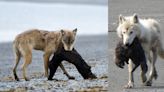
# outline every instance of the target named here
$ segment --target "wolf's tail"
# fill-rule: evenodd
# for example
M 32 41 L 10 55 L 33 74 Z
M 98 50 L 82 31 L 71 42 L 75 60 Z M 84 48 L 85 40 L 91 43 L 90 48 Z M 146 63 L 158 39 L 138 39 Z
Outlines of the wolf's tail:
M 164 50 L 163 45 L 161 39 L 158 41 L 158 46 L 157 44 L 158 48 L 158 53 L 160 57 L 164 59 Z
M 13 73 L 15 80 L 19 81 L 19 79 L 16 72 L 16 69 L 19 63 L 21 56 L 21 54 L 19 50 L 19 44 L 17 40 L 14 40 L 13 45 L 13 49 L 15 56 L 15 64 L 13 69 Z
M 15 65 L 13 70 L 14 74 L 16 73 L 16 69 L 20 60 L 21 56 L 21 53 L 19 49 L 19 42 L 16 40 L 14 40 L 13 45 L 13 50 L 15 57 Z
M 20 52 L 18 47 L 19 45 L 18 41 L 14 40 L 13 45 L 13 49 L 14 53 L 16 56 L 20 56 Z

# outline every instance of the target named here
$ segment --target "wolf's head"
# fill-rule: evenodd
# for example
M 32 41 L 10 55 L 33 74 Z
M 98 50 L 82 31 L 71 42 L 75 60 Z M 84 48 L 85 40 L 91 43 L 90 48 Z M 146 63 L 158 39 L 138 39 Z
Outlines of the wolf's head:
M 77 28 L 71 31 L 72 30 L 62 30 L 60 31 L 62 35 L 62 43 L 64 47 L 65 50 L 68 51 L 72 51 L 72 50 L 74 46 L 75 39 L 77 30 Z
M 139 20 L 137 15 L 135 13 L 133 16 L 127 17 L 123 17 L 121 14 L 119 17 L 119 26 L 117 28 L 117 32 L 120 38 L 121 37 L 123 40 L 123 44 L 127 46 L 131 45 L 135 37 L 139 36 L 140 35 Z

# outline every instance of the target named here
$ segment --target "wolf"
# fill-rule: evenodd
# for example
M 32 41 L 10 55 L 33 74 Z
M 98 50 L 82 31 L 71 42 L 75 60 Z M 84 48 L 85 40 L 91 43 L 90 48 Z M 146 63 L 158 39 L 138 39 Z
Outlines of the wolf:
M 152 78 L 157 79 L 158 76 L 157 73 L 155 65 L 156 60 L 158 55 L 162 58 L 164 58 L 164 50 L 162 42 L 161 34 L 160 30 L 160 26 L 158 22 L 154 19 L 150 18 L 145 19 L 139 18 L 137 14 L 136 13 L 131 16 L 124 16 L 120 15 L 119 18 L 119 22 L 118 26 L 116 30 L 117 30 L 117 35 L 121 38 L 123 39 L 123 44 L 127 46 L 131 44 L 134 40 L 134 39 L 136 36 L 139 40 L 143 48 L 145 53 L 146 59 L 150 61 L 150 70 L 149 77 L 145 83 L 143 84 L 146 86 L 151 86 L 152 84 Z M 132 64 L 130 63 L 129 68 L 129 73 L 133 72 L 132 71 Z M 130 79 L 128 85 L 133 85 L 133 83 Z M 131 60 L 128 62 L 133 62 Z
M 123 68 L 124 68 L 125 63 L 127 63 L 129 65 L 128 61 L 130 60 L 128 59 L 131 59 L 134 65 L 135 65 L 132 70 L 132 73 L 130 73 L 129 79 L 133 80 L 131 81 L 134 82 L 133 75 L 133 73 L 138 66 L 142 67 L 141 68 L 141 77 L 143 84 L 147 79 L 146 74 L 148 69 L 145 55 L 144 51 L 140 43 L 138 38 L 136 37 L 132 43 L 132 44 L 127 47 L 128 46 L 123 45 L 123 44 L 122 40 L 120 40 L 115 49 L 115 63 L 118 67 Z M 133 87 L 133 85 L 129 85 L 131 84 L 127 85 L 126 84 L 125 88 L 129 88 Z
M 60 52 L 58 50 L 63 47 L 67 51 L 72 51 L 72 50 L 74 46 L 76 36 L 77 28 L 73 30 L 69 30 L 63 29 L 59 31 L 51 31 L 36 29 L 31 29 L 24 32 L 16 36 L 16 37 L 13 43 L 13 47 L 15 56 L 15 65 L 13 69 L 13 72 L 15 80 L 19 81 L 19 79 L 17 75 L 16 70 L 17 67 L 21 57 L 25 58 L 24 59 L 24 62 L 22 66 L 23 74 L 24 79 L 27 81 L 29 80 L 26 76 L 26 70 L 27 66 L 31 63 L 32 59 L 32 50 L 39 50 L 44 52 L 43 59 L 44 57 L 44 62 L 45 76 L 48 77 L 48 67 L 49 59 L 52 54 L 56 52 Z M 69 79 L 74 79 L 74 77 L 69 75 L 62 64 L 60 64 L 61 69 L 62 69 Z

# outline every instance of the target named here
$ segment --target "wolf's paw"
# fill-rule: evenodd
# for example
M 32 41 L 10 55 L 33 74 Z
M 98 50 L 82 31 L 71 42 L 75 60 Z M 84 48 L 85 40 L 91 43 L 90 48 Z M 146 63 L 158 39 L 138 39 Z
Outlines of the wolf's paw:
M 158 76 L 157 72 L 155 72 L 154 75 L 153 74 L 155 81 L 158 77 Z
M 128 83 L 128 84 L 123 87 L 127 89 L 129 88 L 133 88 L 134 86 L 133 82 L 132 82 Z
M 142 85 L 147 86 L 151 86 L 152 84 L 152 82 L 148 81 L 147 81 Z
M 14 78 L 16 81 L 20 81 L 20 79 L 16 76 Z
M 16 73 L 14 73 L 14 79 L 17 81 L 19 81 L 19 79 Z
M 20 81 L 20 79 L 19 78 L 15 78 L 16 81 Z
M 30 81 L 30 79 L 26 78 L 25 79 L 26 81 Z
M 141 75 L 142 83 L 145 83 L 147 81 L 147 77 L 145 76 L 142 77 Z
M 44 73 L 44 76 L 48 78 L 48 73 Z

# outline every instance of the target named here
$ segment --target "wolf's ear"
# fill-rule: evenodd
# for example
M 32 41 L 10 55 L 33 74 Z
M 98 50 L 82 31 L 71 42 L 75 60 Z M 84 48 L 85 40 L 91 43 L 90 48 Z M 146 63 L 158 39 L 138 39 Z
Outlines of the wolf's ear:
M 73 31 L 73 32 L 76 36 L 77 30 L 77 29 L 76 27 Z
M 139 22 L 138 17 L 139 16 L 135 13 L 133 16 L 133 21 L 134 23 L 138 23 Z
M 60 30 L 60 31 L 62 35 L 62 37 L 65 33 L 63 29 Z
M 120 14 L 119 17 L 119 24 L 121 24 L 125 21 L 127 20 Z

